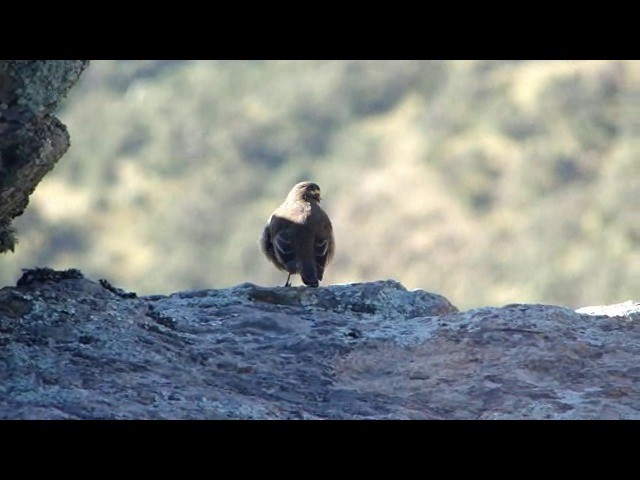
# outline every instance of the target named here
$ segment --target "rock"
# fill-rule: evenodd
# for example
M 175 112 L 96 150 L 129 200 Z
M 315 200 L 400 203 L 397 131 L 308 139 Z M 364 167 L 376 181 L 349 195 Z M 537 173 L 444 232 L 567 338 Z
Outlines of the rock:
M 589 315 L 629 317 L 636 321 L 640 321 L 640 303 L 631 301 L 621 303 L 612 305 L 588 306 L 577 309 L 576 312 Z
M 68 91 L 75 83 L 88 64 L 87 60 L 73 60 L 23 61 L 0 61 L 0 253 L 13 250 L 16 242 L 11 220 L 22 214 L 28 203 L 28 198 L 42 178 L 49 172 L 69 147 L 70 141 L 66 127 L 52 114 Z
M 58 274 L 29 271 L 20 286 L 0 289 L 0 418 L 11 419 L 522 419 L 640 418 L 640 388 L 638 304 L 632 304 L 612 316 L 587 314 L 552 305 L 513 305 L 460 312 L 443 297 L 418 290 L 410 292 L 394 280 L 313 288 L 297 287 L 262 287 L 247 283 L 226 289 L 182 292 L 166 296 L 136 297 L 104 282 L 96 283 L 71 270 Z

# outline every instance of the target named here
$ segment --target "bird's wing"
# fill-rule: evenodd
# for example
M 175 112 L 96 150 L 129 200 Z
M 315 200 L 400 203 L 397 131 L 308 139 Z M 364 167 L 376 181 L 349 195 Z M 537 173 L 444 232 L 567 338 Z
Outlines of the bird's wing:
M 314 251 L 317 265 L 318 279 L 322 280 L 325 267 L 330 260 L 332 259 L 335 247 L 335 245 L 331 224 L 327 217 L 327 224 L 321 231 L 316 234 L 314 244 Z
M 273 245 L 276 256 L 281 263 L 289 268 L 295 268 L 296 259 L 295 258 L 295 251 L 292 239 L 292 233 L 290 229 L 282 228 L 273 236 Z

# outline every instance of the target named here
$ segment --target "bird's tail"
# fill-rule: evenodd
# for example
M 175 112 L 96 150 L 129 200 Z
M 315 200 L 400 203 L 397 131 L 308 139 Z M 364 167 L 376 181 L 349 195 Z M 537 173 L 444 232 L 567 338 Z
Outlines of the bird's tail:
M 301 276 L 302 280 L 305 285 L 313 287 L 317 287 L 319 283 L 318 278 L 315 262 L 311 261 L 306 261 L 302 263 Z

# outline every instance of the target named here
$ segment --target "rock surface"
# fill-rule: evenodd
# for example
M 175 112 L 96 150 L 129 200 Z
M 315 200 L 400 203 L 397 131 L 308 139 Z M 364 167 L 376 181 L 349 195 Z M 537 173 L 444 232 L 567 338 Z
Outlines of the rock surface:
M 628 302 L 619 310 L 591 307 L 588 314 L 552 305 L 514 305 L 460 312 L 443 297 L 422 291 L 408 291 L 394 280 L 313 288 L 261 287 L 247 283 L 229 289 L 182 292 L 167 296 L 135 297 L 107 284 L 87 280 L 76 270 L 69 273 L 25 276 L 19 286 L 0 289 L 0 418 L 11 419 L 532 419 L 640 419 L 640 304 Z
M 50 60 L 44 61 L 9 60 L 0 62 L 0 253 L 14 249 L 15 238 L 11 223 L 14 218 L 22 214 L 28 203 L 28 198 L 42 179 L 69 148 L 70 140 L 66 128 L 52 113 L 89 64 L 87 60 Z

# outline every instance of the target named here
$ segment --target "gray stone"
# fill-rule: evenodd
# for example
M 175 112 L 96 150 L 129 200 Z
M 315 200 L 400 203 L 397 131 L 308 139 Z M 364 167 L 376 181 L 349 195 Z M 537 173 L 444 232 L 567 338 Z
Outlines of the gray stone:
M 14 249 L 16 242 L 15 232 L 11 225 L 12 220 L 23 213 L 28 203 L 28 199 L 36 186 L 68 149 L 70 144 L 69 135 L 66 128 L 53 114 L 60 102 L 75 83 L 88 64 L 87 60 L 49 60 L 45 61 L 3 60 L 0 64 L 0 253 Z
M 511 305 L 460 312 L 441 296 L 418 290 L 408 291 L 394 280 L 322 287 L 262 287 L 247 283 L 229 289 L 182 292 L 167 296 L 134 297 L 104 283 L 99 284 L 67 271 L 59 275 L 31 276 L 19 286 L 0 289 L 0 418 L 75 419 L 597 419 L 640 419 L 640 332 L 637 303 L 615 309 L 614 315 L 584 313 L 553 305 Z

